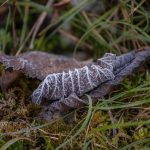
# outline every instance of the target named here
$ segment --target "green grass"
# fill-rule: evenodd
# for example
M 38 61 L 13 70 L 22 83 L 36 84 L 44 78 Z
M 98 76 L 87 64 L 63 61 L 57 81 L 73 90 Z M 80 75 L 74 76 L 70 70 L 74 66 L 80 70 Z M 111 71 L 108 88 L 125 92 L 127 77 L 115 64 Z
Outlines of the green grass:
M 22 78 L 19 80 L 17 85 L 13 85 L 5 94 L 0 93 L 0 150 L 9 149 L 35 149 L 37 148 L 46 150 L 61 149 L 100 149 L 105 150 L 110 149 L 123 150 L 134 149 L 145 150 L 150 148 L 150 76 L 148 68 L 142 68 L 130 77 L 126 78 L 115 90 L 107 95 L 104 99 L 100 100 L 94 105 L 92 105 L 92 100 L 89 96 L 89 105 L 74 111 L 72 113 L 48 123 L 39 121 L 34 119 L 38 113 L 40 108 L 30 103 L 26 103 L 26 97 L 32 92 L 29 86 L 32 81 L 28 79 Z M 65 8 L 60 10 L 58 18 L 54 18 L 54 9 L 46 6 L 44 1 L 40 0 L 36 1 L 26 0 L 6 0 L 1 1 L 1 5 L 4 1 L 8 4 L 7 13 L 0 15 L 4 15 L 4 19 L 0 24 L 0 52 L 15 55 L 23 52 L 35 50 L 51 52 L 59 54 L 77 56 L 82 52 L 88 59 L 95 59 L 100 57 L 106 52 L 113 52 L 117 54 L 121 54 L 134 49 L 141 49 L 149 46 L 150 42 L 150 15 L 149 11 L 150 7 L 149 2 L 145 0 L 119 0 L 118 2 L 110 4 L 110 1 L 102 1 L 105 7 L 99 13 L 93 12 L 94 8 L 89 12 L 84 9 L 87 5 L 91 6 L 91 0 L 83 0 L 75 6 L 68 4 Z M 38 17 L 42 12 L 46 12 L 49 16 L 44 22 L 38 31 L 36 36 L 31 41 L 33 34 L 32 28 Z M 66 124 L 62 118 L 69 118 L 69 124 Z M 15 29 L 12 30 L 12 25 L 15 20 Z M 12 15 L 16 6 L 16 16 Z M 16 37 L 13 37 L 13 33 L 16 33 Z M 15 7 L 10 8 L 13 3 Z M 50 18 L 53 18 L 52 22 Z

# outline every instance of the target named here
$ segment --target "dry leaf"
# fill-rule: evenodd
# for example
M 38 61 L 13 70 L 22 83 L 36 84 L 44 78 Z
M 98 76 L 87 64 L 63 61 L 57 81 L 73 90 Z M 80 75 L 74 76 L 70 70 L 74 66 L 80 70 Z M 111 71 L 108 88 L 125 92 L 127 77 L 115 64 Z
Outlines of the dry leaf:
M 17 74 L 12 71 L 17 71 L 26 75 L 32 78 L 36 78 L 42 80 L 49 74 L 51 73 L 55 73 L 60 72 L 78 67 L 78 68 L 83 66 L 85 64 L 72 58 L 69 58 L 62 56 L 51 54 L 44 52 L 35 51 L 33 52 L 29 52 L 21 54 L 17 56 L 10 56 L 2 54 L 0 56 L 0 63 L 2 63 L 5 68 L 10 70 L 13 72 L 9 73 L 7 71 L 7 75 L 5 76 L 3 75 L 0 80 L 1 80 L 0 85 L 1 83 L 1 87 L 3 87 L 3 90 L 7 90 L 6 89 L 10 82 L 2 79 L 7 78 L 8 74 L 11 76 L 11 82 L 12 82 L 16 79 L 17 75 Z M 6 81 L 6 85 L 5 83 Z
M 115 77 L 113 72 L 114 70 L 114 66 L 113 68 L 114 63 L 118 57 L 117 58 L 115 54 L 107 53 L 101 58 L 97 60 L 97 63 L 93 63 L 80 68 L 75 68 L 72 70 L 64 71 L 60 73 L 53 73 L 48 75 L 44 80 L 33 93 L 32 96 L 32 102 L 39 104 L 41 103 L 43 98 L 47 98 L 50 101 L 54 100 L 58 100 L 66 98 L 71 94 L 74 93 L 79 96 L 81 96 L 86 93 L 92 90 L 101 84 Z
M 78 67 L 78 68 L 84 65 L 84 63 L 78 61 L 72 58 L 68 58 L 63 56 L 55 55 L 43 52 L 33 51 L 35 52 L 30 52 L 22 54 L 18 56 L 12 56 L 4 55 L 0 55 L 0 63 L 2 63 L 5 67 L 6 69 L 11 68 L 13 69 L 11 70 L 16 70 L 20 71 L 28 76 L 32 78 L 36 78 L 42 80 L 48 75 L 48 74 L 53 73 L 61 72 L 66 70 L 71 69 Z
M 150 59 L 150 49 L 147 49 L 143 51 L 135 51 L 135 55 L 133 53 L 129 53 L 127 54 L 130 58 L 130 54 L 132 54 L 132 56 L 134 56 L 133 60 L 127 63 L 124 61 L 129 59 L 120 59 L 120 64 L 123 64 L 123 60 L 124 62 L 124 66 L 120 67 L 120 69 L 116 69 L 117 71 L 115 75 L 115 78 L 100 85 L 100 86 L 93 90 L 88 93 L 91 97 L 94 103 L 98 101 L 98 99 L 102 98 L 106 95 L 111 91 L 127 76 L 132 74 L 134 70 L 141 66 L 144 62 Z M 75 95 L 73 94 L 68 97 L 64 99 L 51 103 L 50 105 L 45 107 L 39 116 L 42 119 L 51 120 L 55 114 L 67 112 L 69 110 L 76 109 L 74 108 L 79 108 L 83 106 L 88 104 L 88 100 L 86 96 L 78 97 Z M 124 54 L 123 57 L 125 56 Z

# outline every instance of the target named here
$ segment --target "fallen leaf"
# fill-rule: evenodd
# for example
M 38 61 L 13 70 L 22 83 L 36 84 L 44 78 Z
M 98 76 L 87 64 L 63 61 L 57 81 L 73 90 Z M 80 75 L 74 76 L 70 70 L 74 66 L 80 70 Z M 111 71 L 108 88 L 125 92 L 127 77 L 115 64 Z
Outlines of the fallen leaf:
M 6 69 L 11 68 L 13 69 L 11 70 L 16 70 L 20 71 L 28 76 L 32 78 L 36 78 L 42 80 L 49 74 L 52 73 L 56 73 L 71 69 L 78 67 L 78 68 L 84 65 L 84 63 L 78 61 L 72 58 L 68 58 L 63 56 L 56 55 L 43 52 L 33 51 L 35 52 L 29 52 L 21 54 L 18 56 L 16 56 L 0 55 L 0 63 L 2 63 L 5 67 Z
M 10 83 L 12 83 L 17 77 L 20 73 L 22 73 L 29 77 L 34 78 L 38 78 L 36 79 L 43 80 L 48 74 L 52 73 L 56 73 L 64 71 L 78 67 L 78 68 L 83 66 L 85 64 L 72 58 L 68 58 L 63 56 L 51 54 L 45 52 L 33 51 L 34 52 L 29 52 L 21 54 L 17 56 L 12 56 L 1 54 L 0 55 L 0 63 L 2 63 L 6 70 L 11 70 L 11 72 L 8 71 L 0 77 L 0 85 L 5 92 Z M 11 79 L 7 80 L 5 80 L 9 77 Z M 13 72 L 13 71 L 17 71 L 18 72 Z
M 135 55 L 135 59 L 129 63 L 121 67 L 120 70 L 118 70 L 115 76 L 115 78 L 100 85 L 100 86 L 93 90 L 87 93 L 87 94 L 91 96 L 93 104 L 97 102 L 98 100 L 102 98 L 115 88 L 125 77 L 130 75 L 145 62 L 149 60 L 150 60 L 150 49 L 147 49 L 143 51 L 137 51 Z M 72 95 L 64 99 L 57 101 L 52 102 L 54 103 L 49 104 L 49 106 L 45 106 L 43 107 L 43 111 L 40 113 L 39 118 L 42 119 L 49 121 L 55 116 L 55 112 L 57 115 L 58 113 L 61 114 L 76 108 L 80 108 L 85 105 L 88 105 L 88 100 L 86 96 L 83 96 L 79 98 L 74 95 Z M 121 61 L 120 59 L 120 63 L 122 63 Z

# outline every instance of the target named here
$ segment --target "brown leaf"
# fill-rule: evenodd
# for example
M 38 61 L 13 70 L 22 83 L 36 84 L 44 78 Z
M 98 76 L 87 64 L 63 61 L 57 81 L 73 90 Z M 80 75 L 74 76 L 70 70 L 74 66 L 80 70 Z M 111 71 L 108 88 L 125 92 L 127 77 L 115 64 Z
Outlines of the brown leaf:
M 42 80 L 49 74 L 52 73 L 56 73 L 64 71 L 78 67 L 78 68 L 83 66 L 85 64 L 72 58 L 68 58 L 63 56 L 51 54 L 45 52 L 33 51 L 34 52 L 29 52 L 21 54 L 17 56 L 10 56 L 2 54 L 0 54 L 0 63 L 2 63 L 5 67 L 5 69 L 11 69 L 18 72 L 8 72 L 2 75 L 0 79 L 0 86 L 2 87 L 3 91 L 5 91 L 11 82 L 12 83 L 17 78 L 19 74 L 17 73 L 23 73 L 32 78 L 36 78 Z M 9 80 L 6 79 L 9 78 Z
M 1 63 L 7 68 L 5 69 L 12 68 L 12 70 L 16 70 L 20 71 L 28 76 L 32 78 L 36 78 L 42 80 L 49 74 L 52 73 L 56 73 L 64 71 L 78 67 L 78 68 L 84 65 L 84 63 L 78 61 L 72 58 L 68 58 L 63 56 L 56 55 L 43 52 L 33 51 L 35 52 L 29 52 L 22 54 L 18 56 L 12 56 L 4 55 L 0 55 L 0 63 Z

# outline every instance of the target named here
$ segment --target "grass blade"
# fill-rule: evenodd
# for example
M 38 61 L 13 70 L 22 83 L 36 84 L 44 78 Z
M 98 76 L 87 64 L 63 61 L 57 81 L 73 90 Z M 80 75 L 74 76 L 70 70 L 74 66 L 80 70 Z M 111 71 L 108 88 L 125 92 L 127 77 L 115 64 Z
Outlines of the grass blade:
M 79 129 L 71 138 L 67 140 L 56 148 L 56 150 L 58 150 L 62 148 L 68 143 L 78 136 L 82 131 L 84 131 L 91 117 L 92 111 L 92 99 L 88 96 L 89 103 L 89 107 L 87 115 L 84 122 L 83 123 Z

